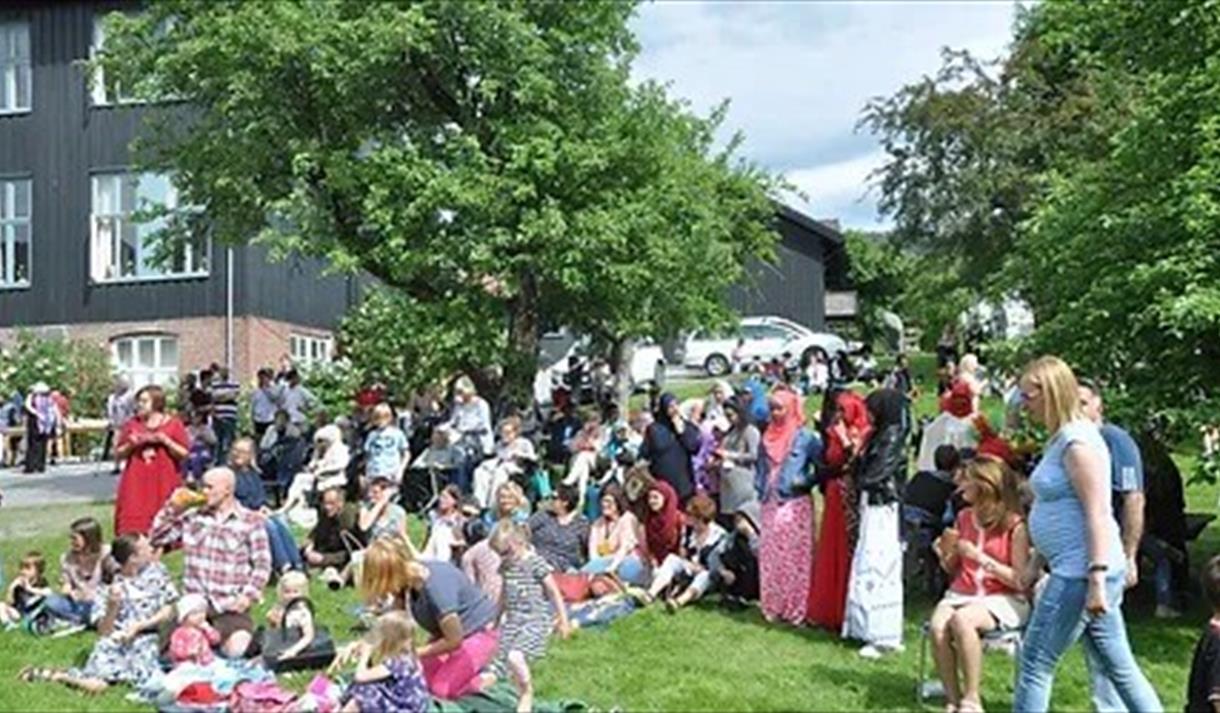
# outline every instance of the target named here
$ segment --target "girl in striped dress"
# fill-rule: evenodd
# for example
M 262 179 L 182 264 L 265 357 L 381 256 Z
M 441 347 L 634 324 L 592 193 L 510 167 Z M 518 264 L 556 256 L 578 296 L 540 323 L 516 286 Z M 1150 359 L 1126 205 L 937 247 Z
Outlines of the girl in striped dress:
M 496 525 L 490 538 L 491 547 L 502 557 L 503 594 L 501 598 L 502 614 L 498 657 L 494 668 L 499 675 L 511 673 L 516 680 L 524 671 L 528 677 L 526 661 L 544 656 L 547 639 L 552 629 L 557 629 L 561 637 L 566 638 L 570 633 L 570 626 L 560 592 L 553 575 L 553 569 L 531 546 L 527 527 L 505 519 Z M 517 682 L 528 687 L 529 681 Z

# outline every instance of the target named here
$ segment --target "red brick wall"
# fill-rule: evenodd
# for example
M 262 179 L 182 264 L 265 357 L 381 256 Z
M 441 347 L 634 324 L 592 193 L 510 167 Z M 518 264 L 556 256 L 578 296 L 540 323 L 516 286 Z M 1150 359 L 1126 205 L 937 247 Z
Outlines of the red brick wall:
M 225 353 L 225 319 L 218 317 L 206 317 L 135 322 L 93 323 L 31 328 L 34 333 L 46 336 L 64 336 L 91 341 L 109 350 L 111 340 L 121 337 L 142 334 L 165 334 L 177 337 L 179 349 L 179 372 L 183 373 L 204 368 L 215 362 L 223 364 Z M 282 355 L 289 353 L 289 334 L 328 336 L 326 331 L 253 316 L 234 318 L 234 377 L 244 382 L 251 380 L 260 366 L 276 367 Z M 14 339 L 18 328 L 0 328 L 0 343 Z

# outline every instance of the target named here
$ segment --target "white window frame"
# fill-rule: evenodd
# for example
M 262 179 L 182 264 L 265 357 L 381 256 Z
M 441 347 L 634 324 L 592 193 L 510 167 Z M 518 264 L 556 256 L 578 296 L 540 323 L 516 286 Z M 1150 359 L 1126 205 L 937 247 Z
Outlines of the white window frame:
M 103 68 L 97 67 L 93 72 L 91 92 L 92 105 L 100 107 L 113 106 L 141 103 L 139 99 L 124 95 L 122 85 L 116 82 L 114 86 L 114 97 L 110 96 L 106 85 Z M 105 20 L 107 13 L 98 13 L 93 16 L 93 23 L 90 53 L 91 59 L 96 59 L 104 47 L 105 39 Z
M 179 374 L 179 365 L 181 358 L 180 342 L 176 335 L 169 334 L 133 334 L 114 338 L 111 342 L 111 357 L 115 372 L 126 377 L 133 388 L 139 388 L 145 385 L 154 384 L 164 387 L 173 387 L 177 385 Z M 141 343 L 152 343 L 154 366 L 145 366 L 138 363 Z M 168 343 L 173 343 L 173 363 L 166 364 L 167 348 Z M 121 358 L 122 345 L 128 345 L 128 360 Z
M 33 237 L 32 221 L 33 193 L 32 179 L 26 177 L 0 178 L 0 259 L 0 289 L 29 287 L 32 277 Z M 25 226 L 27 230 L 27 247 L 24 279 L 18 279 L 16 267 L 16 231 L 19 226 Z M 28 202 L 25 208 L 25 217 L 17 217 L 17 187 L 20 182 L 26 184 L 25 194 Z
M 145 258 L 146 251 L 150 252 L 142 239 L 137 242 L 134 273 L 122 274 L 121 249 L 124 227 L 133 222 L 133 214 L 123 209 L 123 191 L 132 190 L 137 193 L 132 199 L 136 212 L 146 207 L 138 204 L 140 181 L 165 180 L 168 185 L 166 192 L 167 208 L 173 211 L 190 210 L 177 204 L 177 191 L 169 177 L 163 174 L 119 172 L 95 173 L 90 176 L 91 200 L 90 233 L 90 280 L 96 284 L 205 278 L 209 275 L 211 260 L 211 237 L 204 240 L 200 254 L 196 254 L 195 246 L 188 243 L 183 246 L 186 269 L 178 272 L 149 266 Z M 100 205 L 103 184 L 109 182 L 109 195 L 115 195 L 118 207 Z
M 30 23 L 25 20 L 7 20 L 0 23 L 0 34 L 6 35 L 6 46 L 13 47 L 18 37 L 23 37 L 26 53 L 24 57 L 0 56 L 0 78 L 4 79 L 0 86 L 0 115 L 19 114 L 32 111 L 34 89 L 32 79 L 32 51 L 30 43 Z M 24 106 L 18 104 L 18 80 L 23 79 L 27 90 L 27 102 Z
M 333 359 L 334 347 L 333 337 L 312 335 L 297 333 L 291 333 L 290 338 L 290 354 L 294 363 L 303 364 L 329 363 Z

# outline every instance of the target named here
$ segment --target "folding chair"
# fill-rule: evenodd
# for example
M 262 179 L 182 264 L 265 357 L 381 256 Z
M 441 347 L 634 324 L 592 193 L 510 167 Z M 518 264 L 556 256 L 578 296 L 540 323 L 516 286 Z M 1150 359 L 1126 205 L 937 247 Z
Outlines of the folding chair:
M 1020 672 L 1020 666 L 1023 649 L 1024 627 L 1012 629 L 1000 628 L 986 633 L 981 636 L 984 651 L 1001 650 L 1008 652 L 1013 657 L 1013 684 L 1015 688 Z M 930 635 L 930 622 L 925 622 L 921 628 L 921 635 L 918 670 L 918 679 L 916 687 L 916 701 L 922 705 L 928 698 L 943 696 L 943 689 L 939 680 L 927 681 L 927 652 Z

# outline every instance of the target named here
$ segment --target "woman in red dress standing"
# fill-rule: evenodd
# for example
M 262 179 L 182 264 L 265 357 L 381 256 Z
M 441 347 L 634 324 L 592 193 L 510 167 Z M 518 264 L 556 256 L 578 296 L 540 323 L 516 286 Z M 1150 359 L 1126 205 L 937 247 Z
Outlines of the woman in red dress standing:
M 855 459 L 862 451 L 870 430 L 870 420 L 865 402 L 858 394 L 846 389 L 832 388 L 824 396 L 820 427 L 825 445 L 823 460 L 825 471 L 823 478 L 824 507 L 807 607 L 807 622 L 838 634 L 843 624 L 851 565 L 851 554 L 855 547 L 856 499 L 851 480 L 851 472 Z
M 165 413 L 165 395 L 160 386 L 151 385 L 141 388 L 135 396 L 137 414 L 123 426 L 115 445 L 115 459 L 127 461 L 119 482 L 115 510 L 115 536 L 130 533 L 148 533 L 155 515 L 174 490 L 182 484 L 178 466 L 188 453 L 189 437 L 183 424 L 176 418 Z

